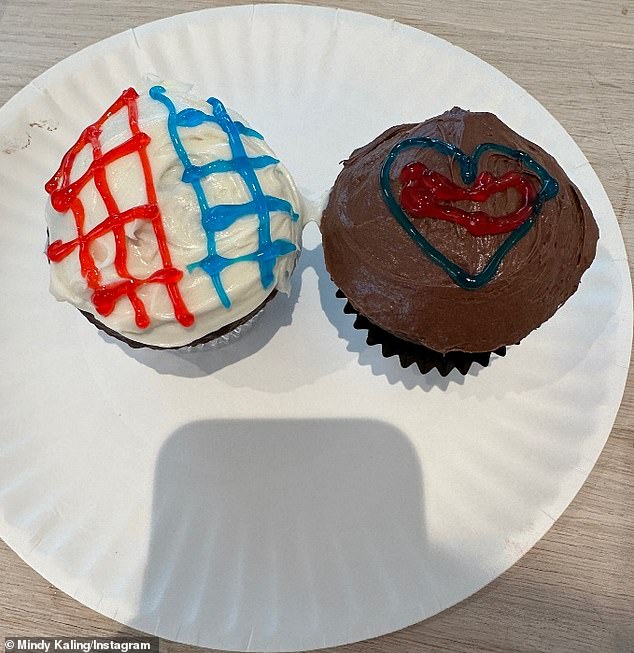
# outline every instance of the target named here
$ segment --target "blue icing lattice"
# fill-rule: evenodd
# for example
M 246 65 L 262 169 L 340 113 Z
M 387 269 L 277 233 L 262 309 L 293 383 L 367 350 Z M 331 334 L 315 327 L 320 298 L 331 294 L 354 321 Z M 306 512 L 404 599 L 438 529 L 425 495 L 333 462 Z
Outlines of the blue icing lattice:
M 213 97 L 206 100 L 212 109 L 212 115 L 191 107 L 178 111 L 163 86 L 154 86 L 149 91 L 150 97 L 162 103 L 168 109 L 168 131 L 174 148 L 184 168 L 182 181 L 191 185 L 196 195 L 201 213 L 201 221 L 207 237 L 207 257 L 188 266 L 189 271 L 199 266 L 209 275 L 224 306 L 230 308 L 231 302 L 222 284 L 221 271 L 233 264 L 245 261 L 258 262 L 262 287 L 267 288 L 274 282 L 274 268 L 277 259 L 296 250 L 296 246 L 290 241 L 283 239 L 272 240 L 270 212 L 286 212 L 294 222 L 300 218 L 288 200 L 264 194 L 255 170 L 278 164 L 279 160 L 267 155 L 248 157 L 241 136 L 251 137 L 263 140 L 262 135 L 238 121 L 233 121 L 220 101 Z M 231 160 L 218 160 L 199 166 L 192 163 L 179 136 L 178 129 L 195 127 L 205 122 L 216 123 L 226 134 L 232 155 Z M 248 215 L 257 215 L 259 220 L 258 235 L 258 248 L 255 252 L 232 258 L 223 257 L 216 250 L 216 232 L 229 228 L 237 219 Z M 244 204 L 210 205 L 200 181 L 211 174 L 237 172 L 243 179 L 252 199 Z

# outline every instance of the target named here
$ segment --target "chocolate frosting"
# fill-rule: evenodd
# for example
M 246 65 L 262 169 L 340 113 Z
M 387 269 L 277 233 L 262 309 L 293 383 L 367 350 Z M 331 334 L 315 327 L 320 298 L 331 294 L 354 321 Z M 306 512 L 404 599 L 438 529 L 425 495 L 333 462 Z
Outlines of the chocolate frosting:
M 552 156 L 514 132 L 491 113 L 473 113 L 456 108 L 420 124 L 393 126 L 368 145 L 354 151 L 335 182 L 321 224 L 326 266 L 335 284 L 342 290 L 356 310 L 381 328 L 405 340 L 424 345 L 436 351 L 486 352 L 518 342 L 545 321 L 576 291 L 582 275 L 595 257 L 598 229 L 588 205 Z M 462 289 L 416 244 L 395 219 L 382 196 L 379 173 L 389 151 L 401 140 L 420 136 L 438 139 L 457 146 L 468 156 L 480 143 L 494 143 L 527 153 L 559 182 L 559 194 L 546 202 L 528 233 L 507 253 L 492 280 L 479 289 Z M 441 219 L 411 218 L 412 224 L 433 246 L 470 273 L 480 272 L 509 234 L 473 236 L 463 227 Z M 401 188 L 398 177 L 404 165 L 417 160 L 464 187 L 457 162 L 433 149 L 412 149 L 400 153 L 391 170 L 391 189 L 397 199 Z M 531 176 L 538 190 L 540 181 L 518 161 L 496 152 L 486 152 L 480 159 L 478 172 L 486 170 L 498 177 L 512 170 Z M 485 203 L 456 203 L 462 210 L 484 210 L 496 217 L 516 210 L 520 198 L 510 190 L 493 196 Z

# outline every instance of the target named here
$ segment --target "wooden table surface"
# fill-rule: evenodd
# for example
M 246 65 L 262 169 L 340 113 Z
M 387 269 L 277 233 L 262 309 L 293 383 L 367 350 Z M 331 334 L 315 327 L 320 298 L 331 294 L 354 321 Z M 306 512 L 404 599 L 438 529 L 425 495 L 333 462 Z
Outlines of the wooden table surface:
M 377 639 L 336 649 L 342 652 L 481 651 L 634 652 L 634 386 L 631 371 L 618 418 L 599 461 L 577 497 L 546 536 L 512 568 L 475 595 L 427 621 Z M 634 193 L 631 186 L 634 169 L 634 4 L 631 0 L 491 1 L 341 0 L 335 3 L 322 0 L 321 4 L 365 11 L 418 27 L 459 45 L 500 69 L 532 94 L 559 120 L 583 150 L 606 188 L 621 226 L 630 259 L 634 252 Z M 167 15 L 231 2 L 183 0 L 177 3 L 121 0 L 0 0 L 0 105 L 40 73 L 80 48 L 126 29 Z M 132 631 L 86 608 L 46 582 L 0 541 L 0 637 L 17 635 L 106 636 Z M 163 651 L 192 652 L 194 647 L 162 642 Z

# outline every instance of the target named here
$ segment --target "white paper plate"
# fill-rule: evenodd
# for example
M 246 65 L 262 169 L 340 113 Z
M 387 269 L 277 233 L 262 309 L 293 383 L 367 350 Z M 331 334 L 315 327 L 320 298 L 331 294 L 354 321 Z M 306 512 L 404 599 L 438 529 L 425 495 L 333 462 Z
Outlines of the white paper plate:
M 360 14 L 310 7 L 272 5 L 215 9 L 169 19 L 120 34 L 62 62 L 30 84 L 0 111 L 0 270 L 1 306 L 0 536 L 46 579 L 88 606 L 123 623 L 181 642 L 238 650 L 295 650 L 345 643 L 392 631 L 423 619 L 463 599 L 505 571 L 545 533 L 583 484 L 609 433 L 624 389 L 631 342 L 632 298 L 624 245 L 611 206 L 592 168 L 562 127 L 531 97 L 495 69 L 447 42 L 403 25 Z M 137 84 L 147 72 L 194 82 L 206 94 L 220 96 L 262 132 L 308 193 L 317 198 L 332 185 L 342 159 L 390 125 L 426 119 L 454 105 L 495 112 L 513 128 L 553 153 L 590 202 L 602 230 L 598 255 L 576 295 L 549 322 L 485 370 L 462 377 L 420 376 L 366 346 L 345 315 L 324 269 L 317 229 L 310 225 L 291 300 L 278 297 L 256 327 L 233 346 L 200 355 L 131 351 L 101 336 L 72 307 L 56 304 L 47 291 L 43 185 L 74 138 L 128 85 Z

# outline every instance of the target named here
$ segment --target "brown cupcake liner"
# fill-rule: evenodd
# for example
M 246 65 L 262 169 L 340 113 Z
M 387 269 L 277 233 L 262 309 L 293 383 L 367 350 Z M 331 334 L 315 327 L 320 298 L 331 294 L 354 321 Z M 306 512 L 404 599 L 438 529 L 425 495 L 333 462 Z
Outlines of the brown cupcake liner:
M 503 346 L 493 351 L 472 353 L 471 352 L 453 351 L 445 353 L 438 352 L 421 344 L 416 344 L 402 339 L 380 328 L 363 315 L 358 312 L 348 300 L 343 309 L 344 313 L 357 315 L 353 325 L 356 330 L 367 331 L 366 341 L 369 346 L 380 346 L 382 354 L 385 358 L 397 356 L 402 367 L 407 368 L 415 364 L 421 373 L 425 374 L 435 369 L 445 378 L 454 368 L 463 375 L 467 374 L 473 364 L 477 364 L 483 367 L 488 367 L 491 355 L 504 356 L 507 348 Z M 339 288 L 336 293 L 337 297 L 347 300 L 346 296 Z

